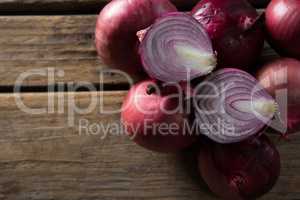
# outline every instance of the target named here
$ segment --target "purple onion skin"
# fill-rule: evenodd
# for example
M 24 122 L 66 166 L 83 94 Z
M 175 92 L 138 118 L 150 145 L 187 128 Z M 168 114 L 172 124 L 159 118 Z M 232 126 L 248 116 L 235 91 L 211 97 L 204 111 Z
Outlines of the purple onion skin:
M 300 11 L 299 13 L 300 7 L 300 0 L 272 0 L 268 6 L 266 10 L 266 28 L 268 36 L 268 40 L 271 46 L 280 54 L 287 57 L 292 57 L 300 60 Z
M 196 139 L 195 135 L 189 134 L 185 129 L 185 125 L 189 120 L 190 114 L 185 111 L 179 112 L 181 111 L 169 113 L 164 111 L 173 111 L 181 105 L 179 99 L 173 97 L 178 94 L 178 88 L 171 86 L 161 87 L 157 81 L 153 80 L 146 80 L 138 83 L 132 87 L 124 100 L 122 107 L 121 118 L 122 123 L 124 126 L 128 136 L 132 137 L 133 141 L 146 149 L 162 153 L 170 153 L 177 152 L 191 145 Z M 159 88 L 159 91 L 154 90 L 149 90 L 150 86 L 155 86 L 155 88 Z M 181 84 L 183 89 L 187 88 L 185 84 Z M 167 132 L 168 127 L 173 127 L 173 129 L 169 128 L 171 132 Z M 166 128 L 162 128 L 162 126 L 167 126 Z M 168 96 L 172 94 L 172 97 Z
M 287 110 L 287 134 L 295 133 L 300 131 L 300 100 L 299 102 L 300 96 L 300 61 L 290 58 L 280 58 L 264 65 L 259 71 L 257 77 L 261 85 L 275 98 L 276 96 L 276 91 L 287 90 L 287 108 L 283 108 Z M 279 103 L 279 107 L 286 106 Z M 282 116 L 282 120 L 286 117 Z M 287 80 L 284 83 L 283 80 Z
M 256 22 L 259 16 L 255 9 L 245 0 L 202 0 L 193 8 L 192 13 L 197 20 L 205 27 L 209 35 L 212 40 L 214 49 L 217 53 L 218 59 L 218 67 L 226 67 L 230 66 L 243 69 L 248 69 L 257 62 L 262 50 L 264 43 L 264 34 L 262 29 Z
M 200 172 L 203 178 L 211 190 L 214 193 L 223 199 L 229 200 L 233 199 L 238 200 L 242 200 L 255 199 L 265 194 L 273 188 L 280 174 L 280 156 L 274 144 L 269 140 L 267 136 L 263 135 L 259 137 L 252 138 L 242 142 L 228 145 L 224 145 L 212 142 L 213 141 L 205 141 L 201 146 L 198 158 L 198 163 Z
M 177 11 L 176 7 L 168 0 L 113 0 L 103 8 L 98 17 L 96 25 L 95 36 L 97 52 L 102 61 L 109 66 L 123 70 L 130 73 L 143 72 L 141 63 L 137 52 L 138 40 L 136 34 L 138 31 L 146 28 L 152 24 L 156 18 L 168 12 Z

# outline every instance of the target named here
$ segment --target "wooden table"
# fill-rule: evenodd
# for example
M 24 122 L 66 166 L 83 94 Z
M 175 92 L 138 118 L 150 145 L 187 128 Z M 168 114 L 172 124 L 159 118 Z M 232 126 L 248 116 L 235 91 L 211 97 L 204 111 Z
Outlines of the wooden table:
M 88 134 L 81 132 L 79 126 L 82 120 L 88 120 L 90 124 L 95 123 L 106 125 L 119 123 L 119 113 L 111 114 L 106 114 L 96 109 L 86 114 L 72 113 L 68 105 L 71 99 L 75 99 L 73 103 L 80 107 L 86 107 L 93 99 L 101 100 L 105 109 L 119 109 L 127 89 L 126 80 L 122 76 L 111 73 L 101 73 L 108 68 L 97 59 L 93 39 L 96 14 L 108 0 L 1 0 L 0 7 L 0 83 L 0 199 L 17 200 L 49 200 L 53 199 L 66 200 L 90 200 L 94 199 L 105 200 L 133 200 L 138 199 L 161 200 L 183 200 L 216 199 L 208 190 L 198 175 L 194 161 L 188 151 L 177 155 L 167 155 L 154 153 L 141 148 L 122 135 L 111 134 L 101 140 L 105 131 L 101 131 L 96 134 Z M 282 142 L 278 144 L 282 159 L 282 174 L 275 188 L 262 199 L 300 199 L 300 136 L 293 136 L 289 142 Z M 30 108 L 41 109 L 51 105 L 46 112 L 31 114 L 22 111 L 17 103 L 17 98 Z M 17 80 L 26 73 L 36 73 L 20 83 L 22 87 L 21 93 L 12 93 Z M 61 92 L 48 92 L 52 85 L 59 85 L 68 90 Z M 266 48 L 262 60 L 267 60 L 274 56 L 273 50 Z M 95 86 L 94 91 L 88 91 L 85 87 L 75 88 L 76 83 L 86 86 Z M 55 80 L 48 80 L 45 73 L 55 73 Z M 74 114 L 70 125 L 69 114 Z

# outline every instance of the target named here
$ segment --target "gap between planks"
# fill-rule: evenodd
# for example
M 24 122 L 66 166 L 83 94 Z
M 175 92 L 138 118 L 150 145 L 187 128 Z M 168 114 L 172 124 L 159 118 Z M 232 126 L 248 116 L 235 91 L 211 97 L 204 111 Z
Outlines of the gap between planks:
M 118 89 L 118 86 L 128 84 L 127 78 L 122 75 L 108 72 L 110 68 L 101 62 L 97 55 L 94 44 L 94 32 L 96 20 L 96 15 L 67 15 L 65 16 L 0 16 L 0 89 L 2 85 L 3 91 L 11 91 L 17 80 L 22 74 L 32 72 L 46 74 L 54 74 L 54 80 L 49 80 L 47 76 L 35 74 L 26 79 L 20 84 L 29 91 L 42 91 L 33 88 L 46 88 L 47 85 L 58 84 L 78 83 L 87 82 L 93 84 L 98 84 L 109 85 Z M 259 59 L 264 62 L 277 57 L 277 54 L 266 44 L 262 57 Z M 132 78 L 134 82 L 138 80 L 137 76 Z

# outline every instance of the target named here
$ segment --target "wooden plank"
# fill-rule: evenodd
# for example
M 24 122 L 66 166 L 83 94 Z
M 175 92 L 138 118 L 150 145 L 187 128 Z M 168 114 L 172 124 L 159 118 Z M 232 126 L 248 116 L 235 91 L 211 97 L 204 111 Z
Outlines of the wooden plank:
M 94 31 L 96 19 L 96 15 L 74 15 L 70 16 L 0 16 L 0 86 L 9 85 L 14 85 L 18 77 L 23 73 L 32 70 L 41 70 L 45 72 L 48 68 L 64 72 L 64 76 L 55 75 L 55 79 L 54 83 L 78 82 L 83 81 L 95 83 L 101 82 L 107 84 L 118 85 L 128 83 L 127 79 L 121 75 L 117 75 L 112 73 L 101 73 L 105 69 L 110 69 L 97 58 L 97 54 L 94 45 Z M 50 85 L 46 76 L 36 75 L 28 78 L 21 84 L 27 86 L 33 86 Z M 275 55 L 274 51 L 267 47 L 264 52 L 267 59 Z
M 98 13 L 110 0 L 1 0 L 0 5 L 0 13 L 3 14 L 37 13 L 41 14 L 50 13 L 54 14 L 63 13 L 89 13 L 87 14 Z M 191 9 L 199 0 L 171 0 L 177 7 L 184 10 Z
M 95 15 L 83 15 L 79 16 L 0 16 L 0 85 L 14 85 L 16 80 L 22 73 L 30 72 L 33 70 L 38 70 L 41 72 L 49 72 L 55 71 L 55 83 L 78 82 L 83 81 L 95 83 L 102 82 L 108 84 L 120 84 L 126 82 L 126 79 L 122 76 L 109 73 L 102 73 L 103 70 L 108 69 L 98 58 L 94 45 L 94 32 L 96 17 Z M 46 76 L 38 75 L 33 75 L 25 80 L 22 84 L 26 86 L 49 85 L 51 84 Z M 65 73 L 60 77 L 58 71 Z
M 81 199 L 90 200 L 98 199 L 105 200 L 135 200 L 139 199 L 164 200 L 182 200 L 217 199 L 209 193 L 200 179 L 192 159 L 184 158 L 185 154 L 189 156 L 188 152 L 178 155 L 167 155 L 154 153 L 143 149 L 132 142 L 119 131 L 113 132 L 103 139 L 104 131 L 100 131 L 96 134 L 87 134 L 79 131 L 79 124 L 82 119 L 89 120 L 89 124 L 96 123 L 105 126 L 118 124 L 119 114 L 105 114 L 96 110 L 86 114 L 74 114 L 74 127 L 68 126 L 67 102 L 74 97 L 77 105 L 83 108 L 87 107 L 92 99 L 102 100 L 106 110 L 118 109 L 126 92 L 117 92 L 91 93 L 26 93 L 20 94 L 23 103 L 32 108 L 47 108 L 49 98 L 54 97 L 55 101 L 54 111 L 47 114 L 27 114 L 20 110 L 16 104 L 16 94 L 0 94 L 0 108 L 1 112 L 0 125 L 0 199 L 21 200 L 44 199 L 77 200 Z M 275 188 L 267 195 L 263 199 L 287 200 L 300 198 L 300 137 L 296 136 L 289 142 L 279 144 L 282 160 L 282 174 Z M 59 112 L 58 105 L 63 105 L 65 112 Z

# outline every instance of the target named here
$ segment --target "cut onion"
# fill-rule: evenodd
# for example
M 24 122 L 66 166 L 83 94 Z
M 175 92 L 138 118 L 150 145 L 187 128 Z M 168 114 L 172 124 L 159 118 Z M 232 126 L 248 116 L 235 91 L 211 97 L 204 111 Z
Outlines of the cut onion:
M 227 68 L 219 70 L 212 74 L 194 89 L 194 99 L 195 113 L 197 126 L 199 131 L 213 140 L 220 143 L 232 143 L 241 141 L 251 136 L 256 134 L 268 124 L 277 110 L 277 105 L 274 100 L 258 82 L 256 79 L 246 72 L 238 69 Z
M 213 52 L 211 40 L 205 30 L 200 23 L 191 16 L 187 14 L 178 12 L 172 12 L 174 13 L 169 13 L 158 19 L 150 28 L 145 35 L 141 43 L 139 52 L 140 52 L 142 62 L 145 70 L 149 76 L 158 80 L 168 82 L 177 82 L 189 80 L 209 73 L 216 67 L 216 57 Z

